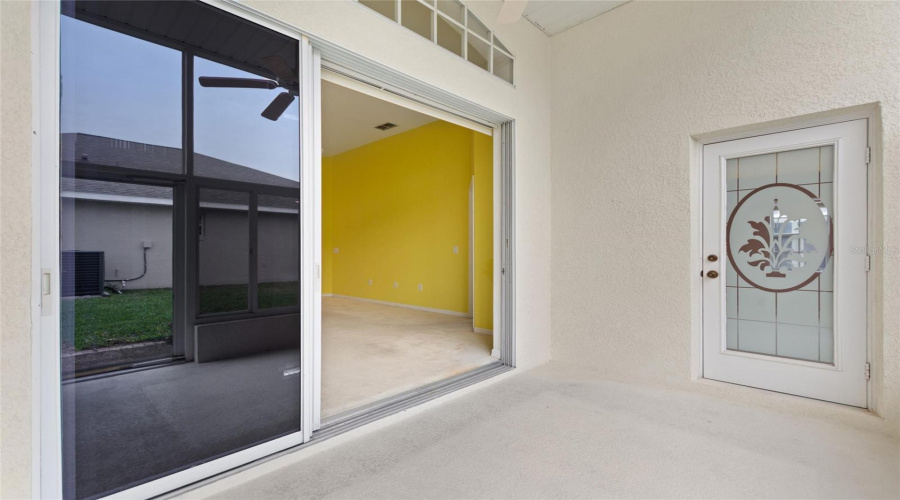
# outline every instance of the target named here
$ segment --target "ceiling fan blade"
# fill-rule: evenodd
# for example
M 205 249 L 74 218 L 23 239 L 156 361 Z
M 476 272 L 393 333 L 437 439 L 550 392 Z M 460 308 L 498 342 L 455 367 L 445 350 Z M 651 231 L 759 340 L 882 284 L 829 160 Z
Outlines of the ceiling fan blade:
M 273 121 L 277 120 L 290 105 L 293 102 L 294 98 L 289 92 L 283 92 L 277 96 L 261 114 L 264 117 Z
M 297 81 L 297 75 L 291 67 L 281 56 L 274 55 L 260 58 L 260 61 L 276 75 L 276 76 L 282 80 L 291 81 Z
M 204 87 L 223 88 L 247 88 L 274 89 L 278 87 L 277 82 L 266 79 L 233 78 L 229 77 L 213 77 L 201 76 L 199 80 L 200 85 Z
M 516 22 L 522 17 L 527 5 L 527 0 L 504 0 L 498 15 L 497 22 L 500 24 L 510 24 Z

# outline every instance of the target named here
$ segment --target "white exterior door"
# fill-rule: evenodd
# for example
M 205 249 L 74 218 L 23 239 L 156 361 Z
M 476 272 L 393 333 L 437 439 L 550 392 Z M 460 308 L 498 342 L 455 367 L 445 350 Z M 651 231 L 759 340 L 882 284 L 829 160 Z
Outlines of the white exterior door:
M 703 372 L 707 378 L 860 407 L 867 407 L 866 351 L 867 239 L 867 120 L 857 120 L 707 145 L 703 148 Z

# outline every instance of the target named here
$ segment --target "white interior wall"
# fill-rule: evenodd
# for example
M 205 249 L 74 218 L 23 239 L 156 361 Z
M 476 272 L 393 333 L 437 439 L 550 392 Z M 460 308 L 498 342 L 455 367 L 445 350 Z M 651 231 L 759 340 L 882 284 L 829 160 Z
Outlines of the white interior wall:
M 552 313 L 554 361 L 593 366 L 603 376 L 660 383 L 812 415 L 825 415 L 851 424 L 900 434 L 900 199 L 895 194 L 900 191 L 900 94 L 900 3 L 783 2 L 631 2 L 551 38 L 552 187 Z M 700 183 L 694 166 L 692 135 L 874 102 L 880 103 L 883 123 L 883 174 L 873 195 L 883 217 L 874 241 L 894 253 L 874 255 L 872 278 L 876 281 L 875 327 L 878 340 L 872 378 L 881 419 L 858 410 L 731 385 L 692 381 L 692 331 L 699 279 L 697 199 Z
M 494 30 L 505 45 L 517 55 L 517 89 L 501 80 L 354 2 L 247 2 L 251 6 L 407 74 L 517 119 L 516 225 L 517 265 L 517 364 L 525 369 L 550 359 L 550 137 L 545 128 L 549 120 L 548 38 L 527 22 L 498 27 L 494 22 L 500 7 L 500 2 L 468 2 L 474 13 Z M 0 351 L 0 398 L 0 445 L 2 449 L 0 497 L 30 498 L 35 457 L 32 452 L 32 364 L 31 295 L 33 288 L 31 272 L 32 232 L 31 133 L 32 129 L 31 6 L 26 2 L 0 1 L 0 21 L 2 68 L 0 79 L 2 178 L 0 185 L 0 220 L 3 224 L 0 269 L 3 279 L 0 321 L 2 344 Z

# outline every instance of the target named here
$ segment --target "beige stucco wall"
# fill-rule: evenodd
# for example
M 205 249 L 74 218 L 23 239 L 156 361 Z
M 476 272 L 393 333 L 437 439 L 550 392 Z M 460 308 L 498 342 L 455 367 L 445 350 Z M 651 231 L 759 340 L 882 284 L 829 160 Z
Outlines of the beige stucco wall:
M 331 2 L 248 2 L 256 8 L 412 76 L 499 111 L 517 120 L 517 261 L 519 271 L 517 285 L 518 366 L 532 367 L 549 359 L 550 351 L 550 215 L 550 139 L 545 127 L 549 120 L 548 42 L 545 36 L 527 22 L 503 27 L 494 25 L 500 2 L 470 2 L 473 11 L 494 30 L 505 45 L 517 55 L 517 89 L 355 3 L 348 0 Z M 31 221 L 31 100 L 30 5 L 4 0 L 0 5 L 2 39 L 2 66 L 0 70 L 2 109 L 2 164 L 0 190 L 2 230 L 2 252 L 0 266 L 3 281 L 0 323 L 2 330 L 2 385 L 0 423 L 2 482 L 0 496 L 12 498 L 31 496 L 31 350 L 30 309 Z
M 31 338 L 30 334 L 31 314 L 31 177 L 31 95 L 30 6 L 27 2 L 0 1 L 0 283 L 0 410 L 0 498 L 28 498 L 31 492 Z
M 696 258 L 698 181 L 692 162 L 692 135 L 869 103 L 881 103 L 883 124 L 883 175 L 873 196 L 878 202 L 885 193 L 876 243 L 900 251 L 900 44 L 900 4 L 868 2 L 649 2 L 633 1 L 551 39 L 552 187 L 552 316 L 553 360 L 594 366 L 600 375 L 659 383 L 811 415 L 825 416 L 863 427 L 900 434 L 900 253 L 875 259 L 872 277 L 877 283 L 876 326 L 883 363 L 876 357 L 873 383 L 883 420 L 858 410 L 729 385 L 692 381 L 692 314 L 696 309 L 699 263 Z

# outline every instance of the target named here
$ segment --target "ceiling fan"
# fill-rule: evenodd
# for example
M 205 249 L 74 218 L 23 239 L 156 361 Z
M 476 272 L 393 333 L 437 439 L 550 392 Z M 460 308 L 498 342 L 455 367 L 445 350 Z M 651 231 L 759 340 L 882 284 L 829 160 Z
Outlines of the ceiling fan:
M 237 88 L 274 89 L 281 87 L 286 90 L 278 95 L 262 112 L 260 116 L 276 122 L 299 94 L 299 87 L 297 75 L 287 62 L 279 56 L 274 55 L 260 58 L 261 63 L 277 76 L 275 80 L 268 79 L 220 77 L 203 76 L 199 77 L 200 86 L 212 88 Z

